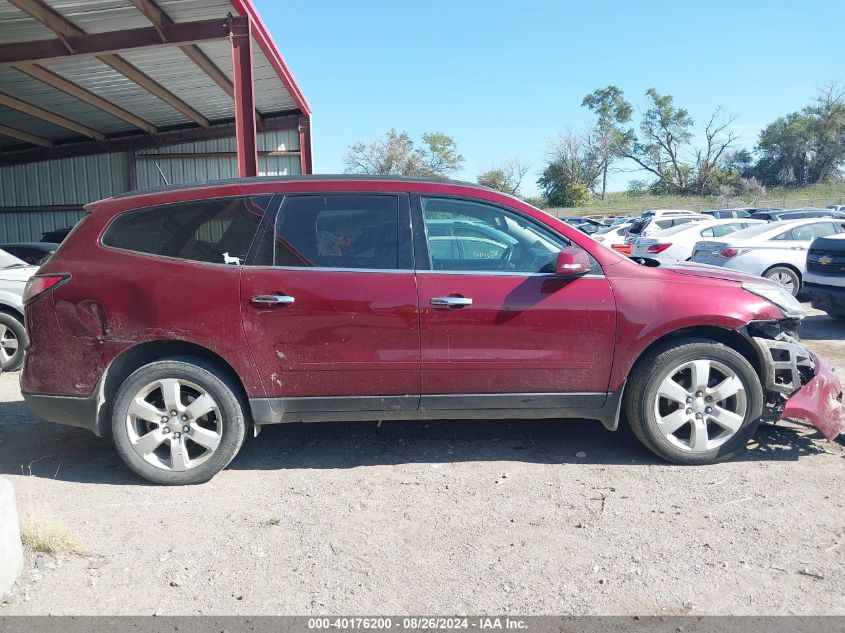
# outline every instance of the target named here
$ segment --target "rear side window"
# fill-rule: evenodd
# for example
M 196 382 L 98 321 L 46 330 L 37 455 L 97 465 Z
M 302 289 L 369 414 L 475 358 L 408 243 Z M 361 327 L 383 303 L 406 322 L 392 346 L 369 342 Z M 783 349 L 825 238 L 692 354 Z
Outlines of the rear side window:
M 240 265 L 244 263 L 259 225 L 270 203 L 271 196 L 224 198 L 166 205 L 128 212 L 118 216 L 107 229 L 102 240 L 104 245 L 136 252 L 200 262 Z
M 386 270 L 398 268 L 399 203 L 397 195 L 357 194 L 331 194 L 327 195 L 288 195 L 283 199 L 276 221 L 272 260 L 275 266 Z
M 819 223 L 804 226 L 793 229 L 793 239 L 797 241 L 807 241 L 812 240 L 818 237 L 824 237 L 835 234 L 837 232 L 834 223 Z

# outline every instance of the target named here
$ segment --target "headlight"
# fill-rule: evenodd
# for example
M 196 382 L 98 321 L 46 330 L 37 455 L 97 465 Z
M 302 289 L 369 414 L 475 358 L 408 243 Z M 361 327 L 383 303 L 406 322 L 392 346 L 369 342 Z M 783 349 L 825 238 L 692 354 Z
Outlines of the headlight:
M 784 288 L 777 285 L 761 283 L 743 283 L 742 288 L 771 302 L 783 311 L 785 316 L 789 318 L 803 318 L 806 314 L 799 301 L 794 297 Z

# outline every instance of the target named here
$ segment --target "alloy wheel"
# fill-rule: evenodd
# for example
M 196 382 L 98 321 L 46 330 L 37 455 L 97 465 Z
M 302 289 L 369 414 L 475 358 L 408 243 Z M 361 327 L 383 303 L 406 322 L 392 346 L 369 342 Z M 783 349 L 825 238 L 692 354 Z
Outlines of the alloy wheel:
M 744 423 L 747 407 L 746 387 L 735 371 L 723 363 L 714 360 L 701 359 L 686 362 L 672 369 L 660 384 L 654 406 L 658 429 L 665 439 L 678 448 L 695 453 L 709 451 L 721 446 L 737 433 Z
M 137 392 L 128 409 L 125 422 L 131 447 L 145 461 L 163 470 L 181 472 L 193 469 L 205 462 L 215 453 L 222 439 L 222 418 L 219 406 L 207 391 L 195 383 L 183 379 L 168 378 L 157 380 L 148 384 Z
M 789 292 L 794 295 L 795 293 L 795 285 L 793 277 L 787 273 L 783 272 L 775 272 L 768 275 L 768 278 L 778 283 L 783 286 Z
M 19 347 L 19 341 L 14 331 L 4 324 L 0 324 L 0 359 L 4 364 L 10 362 L 18 351 Z

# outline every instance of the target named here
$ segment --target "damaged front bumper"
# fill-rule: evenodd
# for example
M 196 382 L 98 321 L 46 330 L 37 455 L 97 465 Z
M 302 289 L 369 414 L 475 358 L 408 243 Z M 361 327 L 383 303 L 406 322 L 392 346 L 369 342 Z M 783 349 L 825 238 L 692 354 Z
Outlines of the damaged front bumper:
M 780 333 L 775 338 L 751 337 L 759 350 L 763 365 L 763 384 L 767 407 L 777 421 L 789 419 L 812 424 L 830 441 L 845 431 L 845 406 L 841 384 L 832 367 L 825 361 L 807 350 L 787 333 Z

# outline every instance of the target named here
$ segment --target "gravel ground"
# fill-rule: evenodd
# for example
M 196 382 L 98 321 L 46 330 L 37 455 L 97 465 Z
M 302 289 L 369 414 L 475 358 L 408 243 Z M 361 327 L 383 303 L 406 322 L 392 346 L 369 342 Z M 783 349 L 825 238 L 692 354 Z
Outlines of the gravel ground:
M 142 483 L 122 468 L 109 443 L 84 431 L 38 422 L 20 399 L 16 374 L 0 376 L 0 470 L 16 487 L 21 515 L 32 513 L 63 528 L 76 538 L 81 554 L 30 555 L 21 587 L 0 604 L 0 614 L 293 614 L 508 613 L 531 614 L 845 614 L 845 446 L 799 426 L 762 427 L 744 455 L 729 463 L 705 467 L 674 467 L 654 459 L 626 429 L 612 435 L 590 421 L 528 421 L 303 425 L 269 428 L 247 445 L 231 467 L 205 486 L 163 489 Z M 845 326 L 815 312 L 801 330 L 807 346 L 825 355 L 845 374 Z

